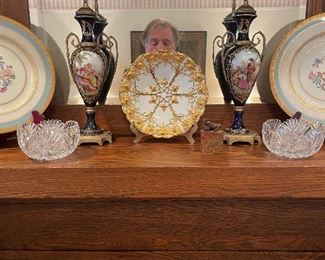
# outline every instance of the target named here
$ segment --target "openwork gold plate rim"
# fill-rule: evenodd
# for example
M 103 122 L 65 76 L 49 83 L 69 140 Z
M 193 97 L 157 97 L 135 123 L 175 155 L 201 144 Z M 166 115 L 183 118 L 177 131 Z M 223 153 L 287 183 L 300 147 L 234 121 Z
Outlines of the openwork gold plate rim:
M 208 90 L 206 84 L 205 78 L 199 66 L 193 62 L 191 58 L 182 53 L 170 50 L 157 50 L 140 56 L 126 69 L 123 75 L 119 91 L 119 97 L 122 105 L 122 109 L 130 123 L 134 125 L 136 129 L 145 134 L 153 136 L 157 138 L 169 138 L 175 136 L 182 135 L 190 130 L 193 125 L 197 122 L 204 112 L 206 104 L 208 100 Z

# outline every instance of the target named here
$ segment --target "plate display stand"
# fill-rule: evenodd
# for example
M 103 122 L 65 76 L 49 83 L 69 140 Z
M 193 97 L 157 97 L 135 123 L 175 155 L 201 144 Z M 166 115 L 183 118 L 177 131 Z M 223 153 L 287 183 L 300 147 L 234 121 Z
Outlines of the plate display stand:
M 136 136 L 136 137 L 133 141 L 134 144 L 138 144 L 139 143 L 147 137 L 150 137 L 150 135 L 147 135 L 143 133 L 136 129 L 136 127 L 132 124 L 130 124 L 130 129 Z M 194 138 L 193 137 L 194 133 L 198 130 L 198 125 L 196 122 L 191 129 L 187 132 L 179 136 L 184 136 L 190 144 L 194 144 L 195 142 Z

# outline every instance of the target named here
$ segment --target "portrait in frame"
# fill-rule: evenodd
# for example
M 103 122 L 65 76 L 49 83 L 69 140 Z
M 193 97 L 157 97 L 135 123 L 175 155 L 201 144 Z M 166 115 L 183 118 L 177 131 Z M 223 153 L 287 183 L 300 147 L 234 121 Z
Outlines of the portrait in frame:
M 177 51 L 181 52 L 192 58 L 195 63 L 200 66 L 203 73 L 205 73 L 206 57 L 206 51 L 207 31 L 180 31 L 180 42 Z M 131 41 L 131 62 L 134 62 L 136 58 L 140 55 L 144 53 L 144 49 L 142 45 L 141 40 L 142 31 L 131 31 L 130 35 Z

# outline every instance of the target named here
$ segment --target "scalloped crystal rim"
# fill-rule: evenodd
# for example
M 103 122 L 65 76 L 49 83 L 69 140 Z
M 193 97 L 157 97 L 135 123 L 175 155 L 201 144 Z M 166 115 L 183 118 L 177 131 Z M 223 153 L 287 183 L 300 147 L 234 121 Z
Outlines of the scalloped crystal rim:
M 304 158 L 312 156 L 320 150 L 324 142 L 324 138 L 325 134 L 323 126 L 316 122 L 315 124 L 309 124 L 306 120 L 300 119 L 290 118 L 283 122 L 278 119 L 270 119 L 264 122 L 262 126 L 262 135 L 263 141 L 268 150 L 277 155 L 288 158 Z
M 17 129 L 17 141 L 20 148 L 27 156 L 33 159 L 42 161 L 55 160 L 63 158 L 71 154 L 78 146 L 80 137 L 80 130 L 78 122 L 71 120 L 64 123 L 62 121 L 54 119 L 55 120 L 45 120 L 38 124 L 30 123 L 23 125 Z

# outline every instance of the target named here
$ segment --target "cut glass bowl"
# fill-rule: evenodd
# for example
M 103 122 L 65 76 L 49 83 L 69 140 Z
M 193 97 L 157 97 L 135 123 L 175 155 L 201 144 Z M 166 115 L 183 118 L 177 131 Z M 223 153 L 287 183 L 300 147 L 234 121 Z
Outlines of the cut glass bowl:
M 54 160 L 63 158 L 69 155 L 77 148 L 79 141 L 80 137 L 80 133 L 79 124 L 75 121 L 68 121 L 64 123 L 59 120 L 45 120 L 38 124 L 30 123 L 32 124 L 26 124 L 17 129 L 17 139 L 19 146 L 24 153 L 29 157 L 33 159 L 42 161 L 47 160 Z
M 289 158 L 302 158 L 311 156 L 319 151 L 322 146 L 324 142 L 324 129 L 321 125 L 317 123 L 312 125 L 302 119 L 291 118 L 283 122 L 277 119 L 270 119 L 264 122 L 262 128 L 262 135 L 263 141 L 266 147 L 273 153 L 277 155 Z

